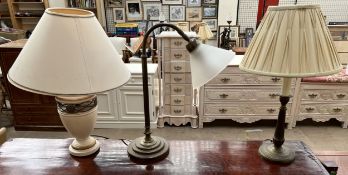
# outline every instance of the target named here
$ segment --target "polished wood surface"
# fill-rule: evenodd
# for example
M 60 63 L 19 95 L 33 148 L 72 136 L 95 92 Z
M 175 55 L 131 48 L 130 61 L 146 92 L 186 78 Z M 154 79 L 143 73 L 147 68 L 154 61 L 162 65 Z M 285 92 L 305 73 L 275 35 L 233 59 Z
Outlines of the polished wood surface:
M 65 130 L 62 124 L 58 114 L 55 100 L 53 96 L 49 96 L 36 94 L 22 90 L 10 84 L 7 78 L 3 78 L 4 82 L 5 88 L 9 97 L 14 118 L 14 126 L 16 130 Z M 24 40 L 19 40 L 0 45 L 0 64 L 2 72 L 3 77 L 7 77 L 7 73 L 19 54 L 25 44 L 27 40 L 23 39 Z
M 262 141 L 235 142 L 229 141 L 168 141 L 170 145 L 170 154 L 166 159 L 153 165 L 138 165 L 131 162 L 127 155 L 127 147 L 128 141 L 114 140 L 100 140 L 101 144 L 101 148 L 98 154 L 90 157 L 80 158 L 70 156 L 67 149 L 72 140 L 70 139 L 14 139 L 6 142 L 0 148 L 0 174 L 32 174 L 39 175 L 46 174 L 58 175 L 91 174 L 95 175 L 102 174 L 191 174 L 222 174 L 245 175 L 313 175 L 328 174 L 318 160 L 307 146 L 303 142 L 295 141 L 284 143 L 290 147 L 296 149 L 296 154 L 295 161 L 289 165 L 284 165 L 268 162 L 260 158 L 257 151 Z
M 237 55 L 244 55 L 247 49 L 246 47 L 234 47 L 233 49 L 232 47 L 232 52 L 233 50 L 236 54 Z
M 316 152 L 315 154 L 318 158 L 319 160 L 324 161 L 334 161 L 338 166 L 338 168 L 337 175 L 347 175 L 348 173 L 348 152 L 346 151 L 322 151 L 320 152 Z

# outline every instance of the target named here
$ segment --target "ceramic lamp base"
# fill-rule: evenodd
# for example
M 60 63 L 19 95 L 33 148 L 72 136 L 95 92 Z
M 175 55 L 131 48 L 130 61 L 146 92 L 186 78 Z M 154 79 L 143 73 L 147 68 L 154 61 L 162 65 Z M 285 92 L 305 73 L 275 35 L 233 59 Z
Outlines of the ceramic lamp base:
M 168 156 L 169 152 L 169 146 L 168 144 L 163 138 L 155 136 L 150 137 L 152 138 L 150 142 L 145 142 L 145 137 L 141 137 L 134 140 L 128 145 L 128 155 L 133 162 L 141 164 L 152 164 L 156 162 L 160 161 L 164 159 Z
M 93 154 L 98 151 L 100 147 L 100 143 L 96 140 L 95 139 L 95 144 L 91 147 L 84 149 L 77 149 L 72 146 L 72 143 L 69 147 L 69 153 L 74 156 L 80 157 L 87 156 Z
M 266 141 L 260 146 L 259 151 L 259 153 L 261 156 L 263 158 L 270 161 L 274 162 L 287 164 L 292 162 L 295 158 L 295 152 L 287 147 L 283 145 L 279 148 L 276 148 L 272 142 L 268 141 L 266 143 Z

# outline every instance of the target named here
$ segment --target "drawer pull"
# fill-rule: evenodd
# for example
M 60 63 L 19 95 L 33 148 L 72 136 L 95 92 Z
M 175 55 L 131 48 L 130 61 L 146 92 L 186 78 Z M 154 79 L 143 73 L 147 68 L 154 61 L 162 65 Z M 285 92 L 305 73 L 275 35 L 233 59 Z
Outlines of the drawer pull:
M 182 57 L 182 54 L 174 54 L 174 57 L 178 59 Z
M 228 97 L 228 94 L 220 94 L 219 96 L 222 98 L 224 98 Z
M 180 88 L 174 88 L 174 92 L 177 92 L 178 93 L 182 91 L 182 89 Z
M 174 45 L 179 46 L 183 45 L 182 44 L 182 41 L 176 41 L 175 40 Z
M 182 78 L 175 77 L 174 80 L 174 81 L 178 82 L 182 80 Z
M 277 96 L 279 96 L 279 94 L 273 93 L 269 94 L 269 96 L 273 98 Z
M 318 96 L 318 94 L 309 94 L 307 95 L 311 98 L 314 98 Z
M 174 109 L 174 113 L 181 113 L 181 110 L 176 109 L 175 111 Z
M 231 78 L 223 78 L 220 80 L 224 83 L 228 82 L 230 79 Z
M 332 110 L 335 112 L 341 112 L 342 110 L 343 109 L 337 107 Z
M 174 103 L 178 103 L 176 104 L 181 103 L 181 100 L 180 99 L 176 99 L 175 98 Z
M 343 98 L 347 95 L 343 94 L 337 94 L 336 96 L 339 98 Z
M 306 111 L 313 111 L 315 109 L 312 107 L 308 107 L 304 109 L 306 109 Z
M 274 77 L 270 79 L 274 82 L 277 82 L 281 79 L 277 77 Z
M 269 108 L 271 109 L 267 109 L 267 111 L 271 113 L 275 112 L 275 109 Z
M 175 66 L 174 69 L 178 71 L 182 69 L 182 67 L 180 66 Z
M 227 111 L 227 110 L 223 108 L 224 109 L 219 109 L 219 112 L 222 113 L 226 113 Z

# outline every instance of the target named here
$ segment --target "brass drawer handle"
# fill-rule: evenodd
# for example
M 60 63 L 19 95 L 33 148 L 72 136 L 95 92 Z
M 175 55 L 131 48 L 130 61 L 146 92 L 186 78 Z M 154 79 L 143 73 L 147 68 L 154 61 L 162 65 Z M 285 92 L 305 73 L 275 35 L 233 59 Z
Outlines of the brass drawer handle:
M 315 109 L 312 107 L 308 107 L 304 109 L 306 109 L 306 111 L 313 111 Z
M 279 96 L 279 94 L 273 93 L 269 94 L 269 96 L 273 98 L 277 96 Z
M 275 112 L 275 109 L 269 108 L 271 109 L 267 109 L 267 111 L 271 113 Z
M 347 95 L 343 94 L 337 94 L 336 96 L 339 98 L 343 98 Z
M 228 94 L 220 94 L 219 96 L 222 98 L 224 98 L 228 97 Z
M 343 109 L 337 107 L 332 110 L 335 112 L 341 112 L 342 110 Z
M 221 81 L 225 83 L 229 81 L 231 79 L 229 78 L 222 78 Z
M 318 96 L 318 94 L 309 94 L 307 95 L 311 98 L 314 98 Z
M 181 113 L 181 110 L 174 110 L 174 113 Z
M 227 111 L 227 110 L 223 108 L 224 109 L 219 109 L 219 112 L 222 113 L 226 113 Z
M 281 79 L 277 77 L 274 77 L 270 79 L 274 82 L 277 82 Z
M 177 58 L 177 59 L 182 57 L 182 54 L 174 54 L 174 57 Z
M 180 88 L 174 88 L 174 92 L 177 92 L 178 93 L 182 91 L 182 89 Z
M 182 78 L 175 77 L 174 80 L 174 81 L 178 82 L 182 80 Z
M 182 67 L 180 66 L 175 66 L 174 69 L 178 71 L 182 69 Z
M 181 103 L 181 100 L 177 99 L 176 99 L 175 98 L 174 103 L 178 103 L 176 104 Z
M 175 40 L 174 45 L 179 46 L 183 45 L 182 44 L 182 41 L 176 41 Z

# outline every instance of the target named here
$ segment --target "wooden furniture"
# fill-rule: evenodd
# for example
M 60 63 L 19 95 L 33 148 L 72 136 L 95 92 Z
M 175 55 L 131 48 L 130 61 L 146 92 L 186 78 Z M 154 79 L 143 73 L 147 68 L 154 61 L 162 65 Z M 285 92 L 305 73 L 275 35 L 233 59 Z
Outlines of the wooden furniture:
M 48 8 L 48 0 L 38 1 L 34 0 L 30 1 L 7 0 L 10 13 L 11 19 L 13 26 L 13 28 L 19 29 L 28 30 L 32 31 L 35 27 L 44 12 L 45 9 Z
M 101 94 L 97 94 L 98 100 L 98 114 L 97 119 L 96 128 L 144 128 L 144 112 L 142 82 L 142 71 L 141 64 L 125 64 L 129 69 L 131 73 L 131 79 L 124 85 L 114 90 L 109 91 Z M 155 102 L 155 98 L 158 98 L 158 91 L 155 87 L 158 83 L 157 68 L 157 64 L 148 64 L 148 81 L 149 97 L 150 123 L 152 128 L 157 128 L 157 115 Z
M 234 51 L 236 55 L 244 55 L 247 49 L 247 47 L 233 47 L 232 49 L 233 53 Z
M 164 89 L 162 90 L 160 102 L 161 107 L 159 111 L 158 123 L 158 127 L 164 127 L 164 123 L 177 126 L 186 124 L 190 122 L 192 128 L 198 128 L 197 123 L 198 119 L 194 102 L 195 95 L 192 88 L 191 77 L 190 63 L 188 51 L 186 49 L 187 42 L 183 39 L 175 32 L 162 32 L 157 38 L 158 43 L 159 63 L 161 67 L 163 82 L 159 87 Z M 196 35 L 192 33 L 188 33 L 189 37 L 196 37 Z
M 67 148 L 72 140 L 70 139 L 18 139 L 6 141 L 0 148 L 0 170 L 1 174 L 34 174 L 38 175 L 45 174 L 64 175 L 68 174 L 72 175 L 77 174 L 226 174 L 243 175 L 247 174 L 258 175 L 264 174 L 281 175 L 298 175 L 302 174 L 311 175 L 329 175 L 309 148 L 302 142 L 298 141 L 286 142 L 285 144 L 294 149 L 296 153 L 295 161 L 289 165 L 275 164 L 262 159 L 258 154 L 257 150 L 262 141 L 235 142 L 229 141 L 169 141 L 170 147 L 170 152 L 168 157 L 164 160 L 153 165 L 140 165 L 131 163 L 127 155 L 127 144 L 130 142 L 123 142 L 120 140 L 100 140 L 101 146 L 99 153 L 93 156 L 80 158 L 69 155 Z
M 0 0 L 0 21 L 2 21 L 9 27 L 13 27 L 10 14 L 10 9 L 9 11 L 7 0 Z
M 276 120 L 277 118 L 280 104 L 279 99 L 279 95 L 281 91 L 282 79 L 277 77 L 273 77 L 261 76 L 244 72 L 239 69 L 238 66 L 243 56 L 237 55 L 223 71 L 200 89 L 200 94 L 199 98 L 200 102 L 199 107 L 199 127 L 202 128 L 205 122 L 211 122 L 217 119 L 230 119 L 240 123 L 251 123 L 263 119 L 268 119 Z M 290 129 L 294 112 L 293 100 L 291 98 L 288 104 L 286 123 L 289 123 L 288 126 Z M 291 93 L 293 96 L 295 91 L 295 84 L 299 81 L 293 78 Z
M 319 152 L 315 152 L 315 154 L 320 161 L 331 161 L 335 162 L 338 166 L 338 168 L 337 175 L 344 175 L 348 174 L 348 152 L 344 151 L 321 151 Z
M 121 87 L 104 93 L 97 94 L 98 104 L 97 128 L 117 128 L 121 127 L 126 128 L 144 128 L 143 105 L 141 64 L 126 64 L 132 75 L 128 83 Z M 51 96 L 39 95 L 22 90 L 14 86 L 8 82 L 7 78 L 4 78 L 4 82 L 6 90 L 8 93 L 14 118 L 14 126 L 16 130 L 62 130 L 64 129 L 58 114 L 55 99 Z M 7 77 L 8 71 L 16 59 L 27 40 L 23 39 L 0 45 L 0 63 L 3 77 Z M 157 68 L 157 64 L 148 64 L 150 100 L 151 124 L 152 127 L 156 127 L 157 123 L 157 119 L 155 109 L 154 95 L 158 93 L 154 91 L 154 87 Z

